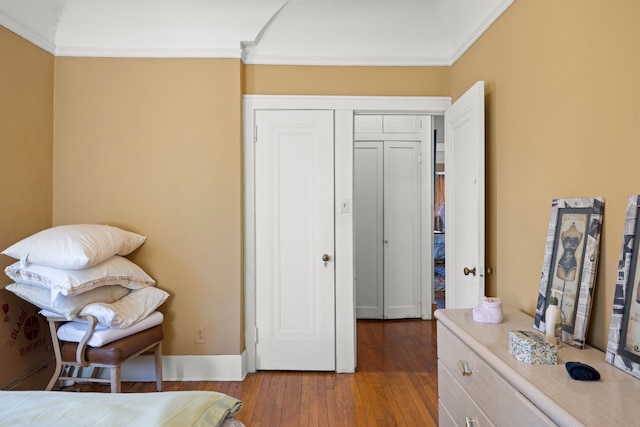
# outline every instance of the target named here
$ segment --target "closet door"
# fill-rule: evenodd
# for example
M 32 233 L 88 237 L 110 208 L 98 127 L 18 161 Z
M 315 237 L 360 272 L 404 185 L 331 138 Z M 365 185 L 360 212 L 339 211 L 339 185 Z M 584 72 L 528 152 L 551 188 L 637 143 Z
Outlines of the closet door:
M 388 141 L 381 142 L 356 142 L 355 147 L 355 193 L 355 209 L 356 301 L 356 313 L 358 318 L 403 318 L 420 317 L 420 166 L 419 162 L 420 142 Z
M 403 318 L 420 317 L 420 204 L 420 142 L 384 141 L 384 148 L 384 301 L 384 318 Z
M 335 370 L 335 318 L 334 205 L 334 124 L 332 111 L 294 110 L 258 111 L 254 112 L 257 131 L 255 145 L 256 281 L 256 369 L 261 370 Z
M 356 318 L 382 319 L 384 315 L 383 296 L 383 261 L 383 201 L 383 142 L 356 142 L 354 154 L 354 183 L 355 187 L 354 196 L 356 273 Z

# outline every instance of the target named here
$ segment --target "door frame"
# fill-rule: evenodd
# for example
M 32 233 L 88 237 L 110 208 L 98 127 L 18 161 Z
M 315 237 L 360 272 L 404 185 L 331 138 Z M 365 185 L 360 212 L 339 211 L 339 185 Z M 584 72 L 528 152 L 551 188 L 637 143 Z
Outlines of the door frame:
M 443 114 L 451 104 L 451 97 L 397 97 L 249 95 L 243 95 L 244 217 L 244 324 L 247 372 L 256 372 L 255 271 L 255 217 L 254 152 L 255 110 L 297 110 L 302 109 L 333 110 L 335 131 L 334 149 L 335 191 L 334 197 L 335 217 L 335 306 L 336 372 L 356 372 L 356 334 L 354 264 L 353 188 L 354 115 L 358 113 L 375 114 Z M 433 269 L 433 260 L 425 255 L 433 251 L 433 214 L 432 186 L 430 190 L 422 188 L 424 226 L 429 226 L 428 231 L 422 233 L 422 247 L 427 249 L 423 254 L 423 277 Z M 431 319 L 432 292 L 425 292 L 423 279 L 422 306 L 422 319 Z M 422 161 L 422 170 L 425 179 L 434 170 L 430 162 Z M 348 212 L 340 212 L 342 201 L 348 201 L 350 205 Z M 433 144 L 430 134 L 426 140 Z M 428 152 L 434 152 L 431 145 Z

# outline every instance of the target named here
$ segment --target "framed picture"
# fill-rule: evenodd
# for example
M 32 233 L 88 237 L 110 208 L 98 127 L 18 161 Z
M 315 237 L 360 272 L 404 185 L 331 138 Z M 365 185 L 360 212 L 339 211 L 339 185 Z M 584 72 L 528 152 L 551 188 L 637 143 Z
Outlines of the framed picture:
M 595 283 L 599 254 L 600 238 L 604 206 L 603 198 L 553 199 L 543 262 L 543 267 L 534 320 L 534 328 L 545 332 L 545 313 L 552 290 L 557 298 L 562 317 L 562 341 L 580 349 L 584 347 L 591 308 L 593 288 Z
M 640 232 L 640 195 L 629 196 L 627 205 L 621 251 L 616 282 L 614 299 L 606 355 L 606 361 L 636 377 L 640 377 L 640 295 L 638 287 L 640 283 L 640 260 L 639 256 Z

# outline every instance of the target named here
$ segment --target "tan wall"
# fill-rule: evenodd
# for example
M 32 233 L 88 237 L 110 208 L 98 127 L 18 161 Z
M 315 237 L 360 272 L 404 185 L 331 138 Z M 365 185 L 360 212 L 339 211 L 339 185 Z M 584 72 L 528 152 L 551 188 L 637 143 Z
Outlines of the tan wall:
M 611 4 L 595 1 L 518 0 L 511 7 L 452 68 L 452 97 L 457 97 L 476 80 L 485 80 L 487 110 L 488 264 L 496 270 L 489 287 L 506 304 L 534 314 L 552 198 L 603 196 L 606 200 L 600 262 L 588 339 L 589 344 L 605 349 L 611 314 L 627 196 L 640 193 L 637 162 L 640 152 L 639 136 L 640 58 L 637 54 L 640 31 L 636 18 L 640 15 L 640 3 L 627 1 Z
M 158 286 L 172 294 L 161 310 L 166 316 L 164 353 L 169 354 L 239 354 L 244 347 L 242 328 L 242 157 L 240 60 L 210 59 L 126 59 L 57 57 L 55 69 L 55 131 L 53 223 L 107 223 L 147 235 L 147 241 L 131 258 L 157 280 Z M 206 327 L 206 344 L 194 344 L 195 330 L 199 326 Z
M 0 250 L 28 235 L 50 226 L 52 221 L 53 83 L 53 56 L 0 26 L 0 56 L 2 63 L 0 67 L 0 180 L 2 187 L 2 209 L 0 225 Z M 15 260 L 0 254 L 0 266 L 2 270 Z M 0 275 L 0 286 L 11 282 L 6 276 Z
M 450 67 L 350 67 L 328 66 L 288 66 L 266 65 L 245 65 L 245 94 L 281 95 L 338 95 L 361 96 L 449 96 L 450 86 Z

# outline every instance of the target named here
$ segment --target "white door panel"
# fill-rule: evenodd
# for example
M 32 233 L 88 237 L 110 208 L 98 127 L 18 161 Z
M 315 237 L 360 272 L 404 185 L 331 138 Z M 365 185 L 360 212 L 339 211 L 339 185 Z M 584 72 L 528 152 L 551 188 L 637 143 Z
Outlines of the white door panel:
M 354 132 L 358 133 L 365 132 L 373 133 L 374 132 L 383 132 L 383 121 L 381 115 L 356 115 L 354 118 Z
M 399 318 L 420 317 L 420 167 L 419 162 L 420 142 L 408 142 L 384 141 L 384 183 L 385 285 L 384 299 L 385 303 L 385 318 Z
M 422 121 L 424 116 L 408 115 L 385 115 L 383 118 L 383 131 L 388 132 L 409 133 L 420 132 L 422 127 L 421 119 Z
M 446 210 L 446 299 L 445 303 L 447 308 L 470 308 L 476 306 L 485 295 L 485 153 L 484 130 L 484 82 L 480 81 L 473 86 L 445 112 L 445 156 L 446 178 L 445 194 Z
M 335 370 L 334 268 L 333 143 L 333 113 L 329 111 L 256 111 L 257 137 L 255 149 L 256 247 L 256 323 L 257 327 L 256 368 L 266 370 Z M 328 261 L 322 261 L 325 254 L 329 257 Z
M 383 181 L 384 177 L 383 162 L 383 145 L 378 142 L 356 142 L 354 153 L 354 194 L 356 277 L 356 318 L 382 319 L 384 315 L 384 309 L 383 288 L 384 284 L 383 251 L 383 233 L 384 229 L 383 216 Z

